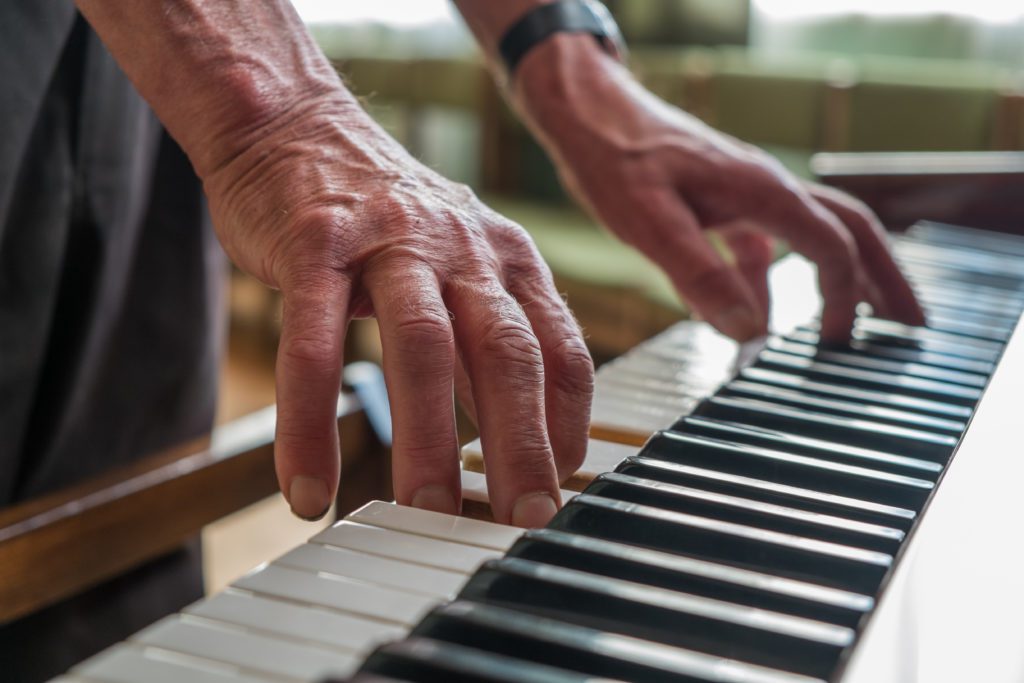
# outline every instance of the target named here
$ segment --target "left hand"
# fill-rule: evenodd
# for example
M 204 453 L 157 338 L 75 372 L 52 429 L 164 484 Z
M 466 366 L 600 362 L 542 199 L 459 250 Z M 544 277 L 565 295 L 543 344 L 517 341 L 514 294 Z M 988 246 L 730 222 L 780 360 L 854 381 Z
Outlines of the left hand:
M 770 155 L 713 129 L 644 89 L 620 63 L 604 53 L 588 35 L 562 35 L 543 43 L 526 56 L 516 71 L 513 97 L 522 114 L 557 163 L 564 184 L 598 220 L 661 267 L 694 310 L 726 335 L 742 340 L 766 333 L 769 303 L 766 275 L 773 256 L 773 239 L 781 239 L 817 264 L 824 304 L 822 331 L 825 339 L 847 339 L 859 301 L 869 301 L 877 313 L 914 326 L 924 322 L 922 311 L 890 254 L 883 227 L 867 207 L 842 192 L 798 180 Z M 732 255 L 731 262 L 706 239 L 709 231 L 719 232 Z

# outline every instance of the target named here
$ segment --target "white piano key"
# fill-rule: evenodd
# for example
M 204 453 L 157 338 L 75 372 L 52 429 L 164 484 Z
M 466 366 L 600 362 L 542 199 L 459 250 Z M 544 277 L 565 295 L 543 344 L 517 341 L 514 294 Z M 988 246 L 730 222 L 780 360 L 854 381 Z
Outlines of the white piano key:
M 614 470 L 616 466 L 626 458 L 637 454 L 637 447 L 591 438 L 588 442 L 584 461 L 575 476 L 591 479 L 600 474 Z M 479 438 L 463 446 L 462 453 L 463 462 L 468 466 L 479 467 L 483 459 L 482 444 Z M 568 502 L 578 492 L 562 490 L 563 504 Z
M 483 452 L 480 445 L 480 439 L 475 439 L 462 448 L 462 458 L 463 466 L 472 469 L 465 469 L 461 471 L 462 481 L 462 500 L 477 503 L 489 503 L 490 499 L 487 493 L 487 478 L 483 473 Z M 562 488 L 560 492 L 563 505 L 578 493 Z
M 141 644 L 209 659 L 237 666 L 244 671 L 250 671 L 303 680 L 313 681 L 333 676 L 347 676 L 361 664 L 362 658 L 350 653 L 343 653 L 308 644 L 297 643 L 250 632 L 242 628 L 185 616 L 173 616 L 162 620 L 135 635 L 132 640 Z
M 595 393 L 595 401 L 603 401 L 651 406 L 675 414 L 692 410 L 695 401 L 707 395 L 707 391 L 700 396 L 667 395 L 663 393 L 655 392 L 639 387 L 609 384 L 597 382 Z
M 489 503 L 489 496 L 487 488 L 486 477 L 483 471 L 483 458 L 482 447 L 480 439 L 476 439 L 462 448 L 462 458 L 464 466 L 473 469 L 462 469 L 461 474 L 463 499 L 470 501 L 482 503 Z M 564 504 L 578 493 L 575 491 L 560 489 L 561 502 Z
M 603 473 L 612 471 L 626 458 L 637 454 L 637 447 L 624 445 L 598 439 L 589 439 L 585 460 L 579 471 L 594 477 Z
M 728 379 L 730 373 L 724 373 L 715 368 L 682 364 L 650 354 L 639 354 L 630 354 L 612 362 L 606 372 L 625 373 L 670 381 L 680 385 L 695 388 L 712 389 Z
M 430 537 L 473 545 L 505 552 L 524 531 L 518 528 L 403 506 L 397 504 L 374 501 L 354 512 L 347 518 L 351 521 L 418 534 Z
M 75 680 L 84 680 L 90 683 L 212 683 L 265 683 L 271 679 L 240 671 L 239 667 L 204 659 L 157 650 L 123 642 L 89 659 L 71 670 Z
M 235 582 L 235 587 L 260 594 L 327 608 L 397 624 L 411 626 L 433 606 L 437 603 L 437 599 L 411 594 L 403 591 L 336 576 L 316 574 L 306 571 L 271 565 L 253 572 Z
M 671 427 L 680 416 L 691 411 L 696 402 L 686 410 L 654 410 L 639 404 L 633 404 L 597 398 L 592 405 L 591 418 L 591 429 L 599 436 L 605 436 L 605 432 L 629 435 L 641 441 L 657 431 Z
M 595 396 L 591 410 L 604 410 L 621 411 L 629 414 L 629 418 L 647 416 L 653 420 L 663 421 L 676 419 L 683 412 L 690 412 L 696 405 L 699 399 L 692 399 L 670 406 L 665 406 L 633 400 L 629 397 L 612 394 Z
M 607 372 L 598 374 L 595 378 L 595 395 L 616 394 L 625 391 L 641 391 L 650 395 L 660 397 L 660 400 L 678 400 L 690 398 L 701 398 L 707 395 L 712 390 L 706 387 L 695 387 L 668 380 L 625 372 Z
M 661 343 L 653 343 L 639 346 L 618 359 L 616 363 L 627 367 L 633 362 L 657 364 L 670 369 L 680 376 L 690 377 L 699 380 L 722 382 L 733 372 L 736 354 L 734 350 L 727 358 L 707 357 L 687 351 L 682 352 L 669 344 Z
M 439 568 L 469 574 L 485 561 L 500 557 L 502 552 L 477 546 L 441 540 L 381 527 L 363 525 L 346 520 L 316 534 L 310 542 L 351 549 L 394 559 L 412 564 Z
M 364 653 L 381 643 L 404 637 L 406 629 L 396 625 L 320 608 L 272 599 L 234 589 L 229 589 L 217 595 L 188 607 L 186 613 L 234 624 L 358 653 Z
M 440 598 L 452 598 L 466 581 L 464 574 L 418 565 L 410 565 L 393 559 L 362 553 L 348 549 L 331 547 L 313 543 L 308 543 L 296 548 L 274 561 L 274 565 L 304 569 L 315 572 L 324 572 L 379 585 L 393 587 L 408 592 Z

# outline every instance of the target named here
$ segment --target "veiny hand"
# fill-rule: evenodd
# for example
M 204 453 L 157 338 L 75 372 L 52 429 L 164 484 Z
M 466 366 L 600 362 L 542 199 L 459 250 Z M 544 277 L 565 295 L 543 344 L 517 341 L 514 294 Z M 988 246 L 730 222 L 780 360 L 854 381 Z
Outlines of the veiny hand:
M 864 205 L 838 191 L 800 182 L 769 155 L 714 130 L 693 117 L 661 101 L 637 83 L 627 70 L 601 51 L 589 36 L 558 36 L 528 54 L 516 74 L 514 97 L 520 109 L 556 160 L 565 185 L 605 225 L 660 266 L 698 313 L 725 334 L 741 340 L 765 333 L 768 315 L 767 270 L 773 254 L 773 239 L 779 238 L 816 263 L 825 304 L 822 319 L 823 336 L 834 340 L 847 339 L 858 301 L 869 301 L 877 313 L 913 325 L 925 321 L 910 288 L 891 257 L 880 223 Z M 731 263 L 706 239 L 708 230 L 720 233 L 733 256 Z
M 338 439 L 334 413 L 341 375 L 343 341 L 350 318 L 375 315 L 379 319 L 394 426 L 394 483 L 397 502 L 454 514 L 459 507 L 459 457 L 453 408 L 453 379 L 460 364 L 466 370 L 486 454 L 489 491 L 497 520 L 528 527 L 545 524 L 559 505 L 558 482 L 576 470 L 584 457 L 594 368 L 577 326 L 530 238 L 520 227 L 485 207 L 466 187 L 449 182 L 412 159 L 347 99 L 309 103 L 252 131 L 247 145 L 205 178 L 216 230 L 229 255 L 239 266 L 284 295 L 283 329 L 277 360 L 278 417 L 276 463 L 281 486 L 297 515 L 311 518 L 323 515 L 334 496 L 339 476 Z

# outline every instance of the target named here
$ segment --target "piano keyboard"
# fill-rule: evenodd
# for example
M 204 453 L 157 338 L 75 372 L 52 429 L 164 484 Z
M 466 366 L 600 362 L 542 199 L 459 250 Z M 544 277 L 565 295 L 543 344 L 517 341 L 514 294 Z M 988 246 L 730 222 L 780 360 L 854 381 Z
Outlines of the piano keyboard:
M 354 676 L 353 681 L 693 681 L 791 683 L 840 680 L 880 596 L 957 448 L 1024 308 L 1024 238 L 921 223 L 894 240 L 894 251 L 928 312 L 928 328 L 910 328 L 861 313 L 848 346 L 820 346 L 814 322 L 782 327 L 746 362 L 747 351 L 698 323 L 682 323 L 598 370 L 592 439 L 586 461 L 563 494 L 565 506 L 545 529 L 528 531 L 379 502 L 370 503 L 298 548 L 242 577 L 227 590 L 155 624 L 57 679 L 66 683 L 317 681 Z M 466 500 L 485 501 L 479 443 L 464 449 Z

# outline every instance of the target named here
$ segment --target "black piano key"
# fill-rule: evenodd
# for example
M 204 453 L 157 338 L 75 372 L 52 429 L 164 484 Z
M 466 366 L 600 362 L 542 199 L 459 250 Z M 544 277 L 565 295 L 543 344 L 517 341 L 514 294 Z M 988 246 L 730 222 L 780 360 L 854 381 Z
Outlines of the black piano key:
M 421 683 L 519 683 L 523 681 L 542 683 L 587 683 L 595 680 L 590 675 L 536 663 L 519 658 L 467 647 L 452 643 L 414 636 L 379 648 L 368 657 L 360 671 L 388 676 L 390 679 Z
M 699 468 L 661 460 L 654 460 L 638 456 L 631 456 L 618 465 L 615 472 L 623 474 L 748 498 L 797 508 L 818 514 L 831 515 L 908 531 L 917 514 L 911 510 L 799 487 L 788 486 L 774 482 L 703 468 Z
M 945 267 L 906 257 L 898 257 L 897 261 L 906 265 L 905 269 L 912 279 L 926 279 L 943 283 L 947 285 L 951 283 L 959 283 L 968 287 L 1002 291 L 1011 296 L 1021 291 L 1021 282 L 1019 278 L 995 273 L 988 273 Z
M 806 329 L 798 329 L 783 337 L 787 340 L 820 348 L 863 353 L 882 358 L 905 362 L 909 362 L 974 373 L 988 377 L 995 371 L 995 364 L 990 361 L 970 359 L 959 356 L 916 349 L 903 346 L 898 346 L 876 343 L 862 339 L 851 338 L 846 344 L 822 343 L 817 332 Z
M 964 405 L 973 407 L 981 397 L 980 389 L 915 377 L 887 373 L 816 361 L 807 358 L 785 354 L 765 349 L 758 357 L 754 367 L 763 367 L 806 376 L 813 379 L 875 390 L 889 391 L 936 401 Z
M 913 362 L 906 362 L 872 356 L 869 352 L 832 350 L 772 337 L 767 343 L 766 348 L 782 353 L 786 353 L 824 363 L 830 363 L 879 372 L 906 375 L 977 388 L 982 388 L 987 384 L 988 376 L 980 374 L 947 369 Z
M 968 348 L 975 351 L 1000 355 L 1005 344 L 1001 342 L 985 340 L 949 331 L 933 329 L 926 327 L 912 327 L 896 322 L 873 317 L 859 316 L 855 322 L 855 329 L 878 335 L 886 335 L 890 337 L 919 342 L 929 341 L 935 343 L 944 343 L 960 349 Z M 818 323 L 809 323 L 808 328 L 815 328 Z
M 934 482 L 921 478 L 893 473 L 882 470 L 718 439 L 670 431 L 658 433 L 649 440 L 638 455 L 644 457 L 721 471 L 884 504 L 919 511 L 934 486 Z
M 851 333 L 851 338 L 856 341 L 864 341 L 877 346 L 888 346 L 904 349 L 937 353 L 986 362 L 995 363 L 1001 357 L 1002 349 L 981 348 L 957 342 L 904 334 L 896 329 L 882 330 L 863 329 L 855 326 Z M 818 326 L 815 322 L 798 328 L 798 330 L 818 335 Z
M 874 604 L 874 599 L 870 596 L 738 568 L 615 542 L 548 529 L 528 531 L 508 552 L 508 556 L 585 571 L 595 574 L 692 594 L 850 627 L 855 627 Z
M 996 289 L 1000 289 L 1012 294 L 1021 291 L 1021 287 L 1024 283 L 1018 274 L 1002 270 L 995 261 L 986 268 L 968 263 L 969 255 L 963 255 L 964 263 L 953 265 L 936 260 L 912 255 L 902 254 L 897 257 L 897 261 L 905 266 L 910 275 L 934 280 L 939 279 L 965 284 L 969 287 L 981 286 Z
M 706 399 L 693 411 L 693 415 L 778 429 L 783 429 L 869 448 L 884 448 L 916 457 L 946 462 L 958 440 L 952 436 L 860 419 L 855 419 L 792 407 L 783 406 L 760 400 L 717 395 Z
M 943 322 L 957 321 L 979 327 L 983 330 L 990 330 L 998 333 L 997 339 L 1006 339 L 1016 326 L 1017 316 L 1004 315 L 984 314 L 969 310 L 956 306 L 951 306 L 939 303 L 920 302 L 928 319 Z
M 998 305 L 1009 311 L 1023 305 L 1024 302 L 1016 292 L 979 286 L 972 286 L 949 281 L 936 280 L 925 277 L 916 276 L 912 273 L 908 273 L 908 281 L 914 291 L 956 298 L 976 298 L 986 303 Z
M 972 249 L 953 249 L 912 240 L 896 240 L 893 244 L 893 250 L 897 255 L 917 261 L 922 261 L 935 266 L 979 273 L 993 273 L 1024 281 L 1024 266 L 1018 257 Z
M 757 367 L 742 368 L 739 374 L 739 379 L 795 389 L 807 393 L 842 398 L 858 402 L 937 416 L 954 421 L 965 421 L 972 413 L 971 407 L 935 401 L 896 393 L 859 388 L 841 384 L 813 380 L 799 374 Z
M 753 610 L 745 606 L 596 575 L 581 571 L 514 558 L 487 562 L 470 580 L 459 594 L 460 600 L 491 604 L 598 630 L 606 631 L 803 674 L 825 677 L 831 673 L 843 648 L 852 642 L 854 633 L 850 628 L 762 610 Z
M 920 285 L 914 288 L 914 292 L 919 301 L 925 305 L 937 305 L 951 310 L 971 312 L 975 314 L 994 316 L 1014 321 L 1018 319 L 1021 311 L 1024 307 L 1024 302 L 1019 302 L 1001 297 L 988 296 L 979 292 L 959 292 L 937 287 Z
M 759 447 L 792 454 L 808 456 L 813 459 L 851 465 L 906 476 L 934 481 L 942 471 L 943 465 L 935 461 L 895 454 L 890 452 L 859 447 L 843 443 L 810 437 L 802 434 L 744 424 L 739 424 L 691 415 L 683 417 L 672 426 L 671 432 L 709 438 L 716 442 L 723 442 Z
M 720 390 L 720 395 L 752 398 L 770 402 L 774 404 L 812 410 L 824 413 L 914 428 L 956 436 L 961 435 L 966 428 L 966 423 L 883 406 L 825 397 L 752 381 L 734 380 Z
M 457 601 L 435 609 L 412 631 L 415 635 L 459 643 L 466 646 L 607 678 L 656 683 L 750 683 L 756 681 L 767 683 L 813 683 L 814 679 L 678 648 L 562 622 L 491 605 Z
M 955 250 L 965 249 L 1024 257 L 1024 240 L 1019 236 L 979 229 L 928 221 L 921 221 L 910 227 L 903 237 L 907 239 L 937 246 L 943 246 Z
M 642 478 L 622 472 L 601 474 L 585 489 L 588 494 L 759 528 L 891 554 L 895 554 L 904 538 L 904 532 L 892 527 L 854 520 L 830 514 L 811 512 L 799 508 L 686 486 Z
M 547 528 L 614 541 L 772 574 L 858 593 L 873 594 L 892 562 L 890 555 L 792 535 L 590 495 L 583 493 L 570 500 L 554 518 Z
M 953 334 L 982 341 L 1005 344 L 1008 339 L 1013 328 L 1002 322 L 984 323 L 974 321 L 963 315 L 945 313 L 940 309 L 924 306 L 926 322 L 922 329 Z M 872 315 L 871 308 L 865 304 L 857 308 L 858 313 L 867 317 Z

